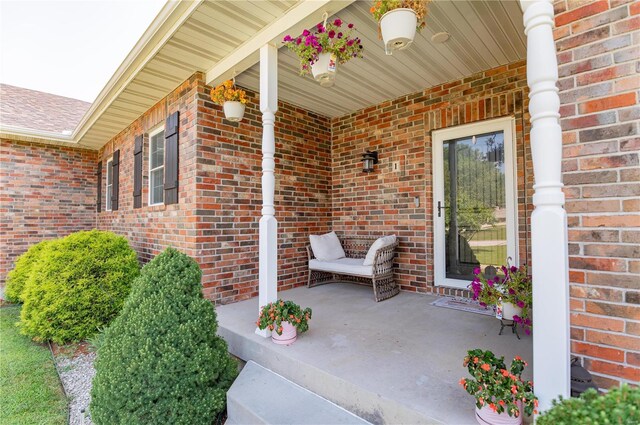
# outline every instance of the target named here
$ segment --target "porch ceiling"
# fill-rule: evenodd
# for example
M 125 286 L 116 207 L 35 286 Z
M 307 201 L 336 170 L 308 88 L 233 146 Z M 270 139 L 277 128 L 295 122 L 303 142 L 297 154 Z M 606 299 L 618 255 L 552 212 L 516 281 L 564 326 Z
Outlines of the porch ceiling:
M 280 0 L 222 1 L 208 1 L 168 2 L 154 22 L 100 94 L 88 113 L 81 122 L 74 135 L 81 145 L 92 148 L 99 148 L 180 84 L 196 71 L 206 71 L 273 21 L 281 17 L 300 1 L 294 0 Z
M 296 55 L 281 47 L 279 58 L 279 99 L 329 117 L 340 116 L 381 102 L 521 59 L 526 58 L 526 42 L 521 9 L 518 1 L 466 0 L 461 1 L 435 1 L 430 4 L 426 28 L 416 36 L 414 44 L 408 49 L 386 57 L 382 42 L 378 37 L 377 27 L 368 10 L 371 2 L 357 1 L 330 18 L 340 17 L 344 21 L 354 23 L 365 47 L 363 59 L 357 59 L 339 67 L 335 85 L 331 88 L 322 88 L 310 77 L 300 77 Z M 237 76 L 237 83 L 253 90 L 259 91 L 259 63 Z M 431 42 L 431 35 L 443 31 L 448 32 L 451 36 L 447 42 L 440 44 Z

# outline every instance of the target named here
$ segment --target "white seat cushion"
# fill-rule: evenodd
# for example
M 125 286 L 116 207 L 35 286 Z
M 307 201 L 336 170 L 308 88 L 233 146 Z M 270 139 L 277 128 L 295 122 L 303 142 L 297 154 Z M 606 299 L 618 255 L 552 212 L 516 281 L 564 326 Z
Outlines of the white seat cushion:
M 336 234 L 333 231 L 329 233 L 321 235 L 310 235 L 309 238 L 311 247 L 315 258 L 321 261 L 330 261 L 340 259 L 346 257 L 346 255 L 340 242 Z
M 393 245 L 396 241 L 396 235 L 389 235 L 391 236 L 386 236 L 379 238 L 373 243 L 368 251 L 363 263 L 363 265 L 368 266 L 372 266 L 374 261 L 376 252 L 379 249 L 389 245 Z
M 366 277 L 373 277 L 373 267 L 363 265 L 363 259 L 351 258 L 342 258 L 331 261 L 320 261 L 316 259 L 309 260 L 309 269 L 314 270 L 359 276 Z

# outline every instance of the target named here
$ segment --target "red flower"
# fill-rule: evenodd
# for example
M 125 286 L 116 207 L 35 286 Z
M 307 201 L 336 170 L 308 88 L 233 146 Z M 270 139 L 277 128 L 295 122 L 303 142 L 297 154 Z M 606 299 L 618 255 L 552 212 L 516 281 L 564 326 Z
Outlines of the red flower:
M 494 412 L 497 411 L 497 408 L 495 404 L 494 403 L 490 403 L 489 406 Z
M 466 390 L 466 379 L 462 378 L 459 382 L 459 384 L 465 388 Z
M 501 369 L 501 372 L 504 377 L 505 377 L 509 376 L 509 372 L 505 369 Z
M 516 355 L 515 360 L 521 361 L 523 359 L 519 356 L 517 356 Z
M 491 368 L 491 366 L 487 363 L 485 363 L 481 365 L 481 369 L 483 369 L 485 371 L 489 371 Z

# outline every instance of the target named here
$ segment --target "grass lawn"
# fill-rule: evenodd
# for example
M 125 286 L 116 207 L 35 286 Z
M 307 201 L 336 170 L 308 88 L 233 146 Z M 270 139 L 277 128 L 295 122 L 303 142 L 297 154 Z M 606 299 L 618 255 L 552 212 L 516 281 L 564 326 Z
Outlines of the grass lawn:
M 506 225 L 496 225 L 490 228 L 480 230 L 474 234 L 471 240 L 474 241 L 497 240 L 506 240 L 507 235 L 506 234 Z
M 0 423 L 16 425 L 31 424 L 66 424 L 67 418 L 67 403 L 57 374 L 48 347 L 34 343 L 27 337 L 20 335 L 15 325 L 19 318 L 20 307 L 5 307 L 0 309 Z
M 485 265 L 493 265 L 497 267 L 501 265 L 506 264 L 507 260 L 507 247 L 505 244 L 500 246 L 496 246 L 474 247 L 473 251 L 480 264 Z

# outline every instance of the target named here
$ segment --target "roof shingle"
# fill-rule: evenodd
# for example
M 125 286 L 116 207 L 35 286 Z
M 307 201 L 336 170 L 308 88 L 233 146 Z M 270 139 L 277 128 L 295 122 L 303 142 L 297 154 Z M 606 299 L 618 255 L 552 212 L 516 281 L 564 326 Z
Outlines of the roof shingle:
M 91 105 L 91 103 L 79 100 L 5 84 L 0 84 L 0 124 L 8 125 L 32 130 L 49 131 L 67 135 L 73 131 Z

